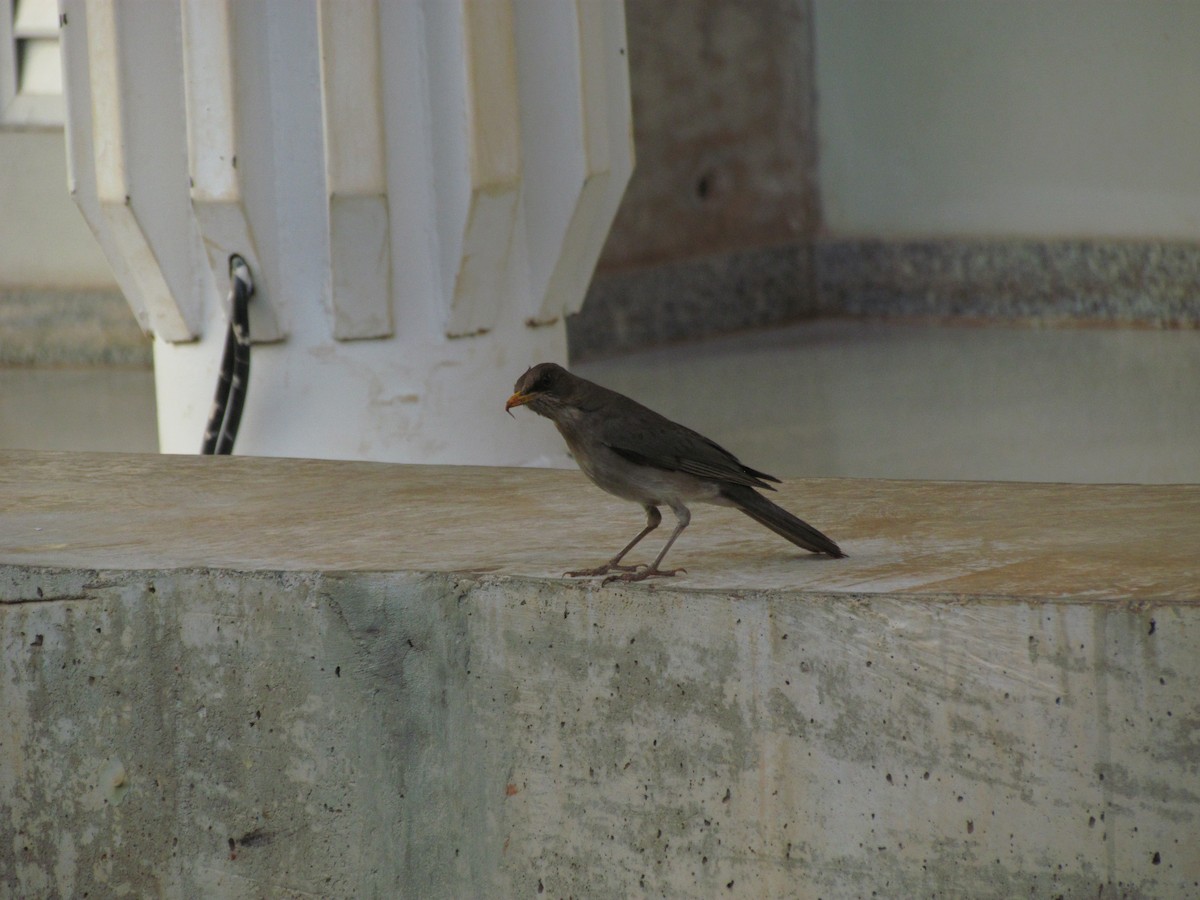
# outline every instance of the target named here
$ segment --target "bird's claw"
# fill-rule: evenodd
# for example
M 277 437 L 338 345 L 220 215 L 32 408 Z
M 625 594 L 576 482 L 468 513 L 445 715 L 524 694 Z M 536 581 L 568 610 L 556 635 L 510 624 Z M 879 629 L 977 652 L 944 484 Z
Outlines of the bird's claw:
M 634 572 L 639 567 L 631 565 L 619 565 L 611 562 L 589 569 L 570 571 L 564 573 L 564 577 L 591 577 L 603 575 L 607 575 L 612 572 L 617 571 L 624 573 Z
M 608 583 L 618 581 L 626 583 L 641 581 L 651 577 L 672 577 L 680 573 L 686 573 L 686 569 L 662 570 L 649 566 L 640 567 L 621 567 L 627 570 L 621 574 L 608 576 L 602 581 L 601 586 L 607 585 Z

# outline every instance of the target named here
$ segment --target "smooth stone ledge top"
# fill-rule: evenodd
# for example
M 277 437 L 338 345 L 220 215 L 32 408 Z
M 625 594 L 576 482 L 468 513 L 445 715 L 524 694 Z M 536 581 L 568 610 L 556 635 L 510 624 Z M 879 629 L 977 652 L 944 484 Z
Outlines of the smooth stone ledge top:
M 564 570 L 599 565 L 623 546 L 645 523 L 640 508 L 602 493 L 576 471 L 428 466 L 269 458 L 0 452 L 0 565 L 104 570 L 149 570 L 204 567 L 241 570 L 462 572 L 559 580 Z M 837 540 L 850 557 L 836 561 L 798 550 L 734 510 L 700 505 L 666 561 L 687 574 L 640 583 L 639 590 L 781 591 L 832 594 L 925 596 L 953 600 L 1006 597 L 1030 601 L 1200 603 L 1200 485 L 1096 485 L 819 479 L 782 484 L 775 500 Z M 665 510 L 663 526 L 632 553 L 630 562 L 649 563 L 669 534 L 673 517 Z M 26 601 L 19 581 L 0 582 L 0 600 Z

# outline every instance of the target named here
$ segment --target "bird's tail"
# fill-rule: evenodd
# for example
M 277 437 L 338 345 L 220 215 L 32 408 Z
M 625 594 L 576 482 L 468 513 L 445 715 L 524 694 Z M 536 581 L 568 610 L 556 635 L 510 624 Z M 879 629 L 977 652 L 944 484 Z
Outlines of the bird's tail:
M 728 483 L 721 487 L 722 495 L 745 514 L 799 547 L 817 553 L 824 553 L 836 559 L 845 556 L 837 544 L 821 532 L 764 497 L 748 486 Z

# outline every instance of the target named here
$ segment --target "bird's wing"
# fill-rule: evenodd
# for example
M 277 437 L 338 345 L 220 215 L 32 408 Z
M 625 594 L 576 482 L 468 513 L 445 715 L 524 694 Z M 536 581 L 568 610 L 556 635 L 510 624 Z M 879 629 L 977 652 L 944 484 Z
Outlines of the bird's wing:
M 621 407 L 619 415 L 604 416 L 605 423 L 601 429 L 601 442 L 614 452 L 633 462 L 669 471 L 680 471 L 700 477 L 758 488 L 774 490 L 768 482 L 778 482 L 777 478 L 744 465 L 732 454 L 711 440 L 626 398 L 620 397 L 631 407 Z

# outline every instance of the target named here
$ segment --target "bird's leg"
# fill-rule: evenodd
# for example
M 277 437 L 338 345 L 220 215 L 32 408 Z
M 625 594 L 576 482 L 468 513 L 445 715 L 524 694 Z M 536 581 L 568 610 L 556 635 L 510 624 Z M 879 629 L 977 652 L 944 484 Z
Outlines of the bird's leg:
M 606 584 L 612 581 L 633 582 L 656 576 L 667 577 L 687 571 L 683 569 L 667 570 L 660 570 L 658 567 L 677 538 L 690 522 L 690 511 L 682 503 L 672 504 L 672 509 L 678 519 L 676 527 L 658 556 L 649 567 L 638 568 L 624 567 L 623 574 L 607 576 L 601 584 Z
M 613 571 L 632 572 L 638 567 L 618 565 L 623 557 L 648 534 L 660 525 L 662 517 L 657 507 L 648 504 L 645 508 L 647 515 L 647 524 L 618 554 L 605 564 L 591 569 L 572 571 L 564 573 L 565 577 L 583 577 L 605 575 Z

